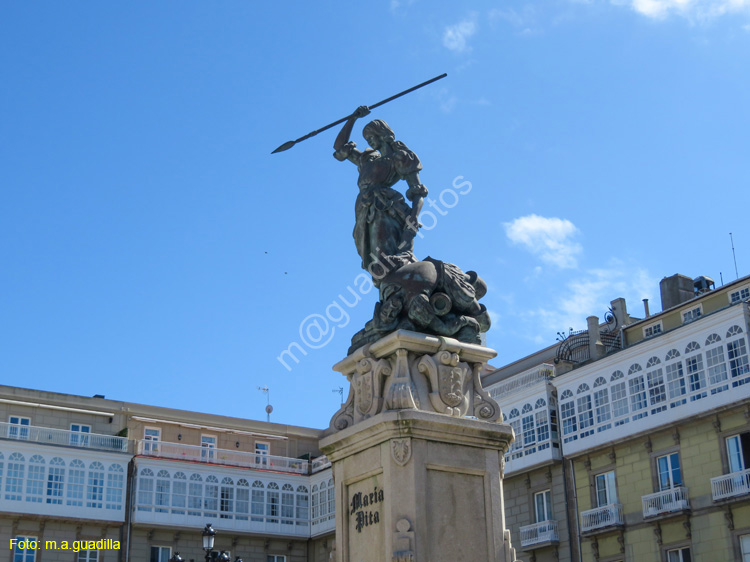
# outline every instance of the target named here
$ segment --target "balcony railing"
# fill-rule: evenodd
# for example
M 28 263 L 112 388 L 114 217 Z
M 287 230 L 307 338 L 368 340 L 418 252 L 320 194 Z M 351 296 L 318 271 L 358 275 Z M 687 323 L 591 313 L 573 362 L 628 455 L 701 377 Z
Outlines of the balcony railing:
M 745 470 L 732 473 L 711 479 L 712 495 L 713 501 L 717 501 L 729 498 L 750 494 L 750 470 Z
M 60 429 L 21 425 L 0 422 L 0 438 L 32 442 L 43 444 L 57 445 L 88 449 L 121 452 L 127 452 L 127 438 L 117 436 L 78 432 Z
M 312 475 L 331 466 L 331 461 L 324 455 L 312 460 Z
M 597 508 L 581 512 L 581 528 L 582 532 L 591 531 L 611 526 L 623 525 L 624 521 L 622 504 L 612 504 Z
M 305 460 L 232 450 L 219 449 L 197 446 L 158 441 L 140 440 L 138 443 L 137 454 L 154 457 L 232 466 L 301 474 L 309 474 L 309 462 Z
M 546 543 L 559 542 L 557 526 L 557 521 L 553 520 L 550 520 L 538 523 L 520 527 L 520 532 L 521 546 L 526 547 Z
M 663 514 L 677 512 L 689 509 L 688 489 L 684 487 L 677 487 L 675 488 L 666 490 L 644 496 L 642 498 L 643 517 L 645 518 L 658 516 Z

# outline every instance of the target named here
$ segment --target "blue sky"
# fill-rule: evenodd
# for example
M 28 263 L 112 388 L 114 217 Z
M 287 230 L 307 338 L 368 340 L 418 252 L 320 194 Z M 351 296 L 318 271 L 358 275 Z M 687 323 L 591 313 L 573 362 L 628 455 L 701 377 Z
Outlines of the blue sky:
M 269 386 L 274 422 L 324 427 L 339 404 L 335 390 L 346 383 L 330 366 L 345 356 L 351 337 L 371 315 L 376 296 L 363 281 L 352 239 L 357 170 L 332 158 L 333 129 L 277 155 L 269 153 L 279 145 L 445 71 L 448 78 L 377 109 L 371 117 L 385 119 L 423 162 L 422 179 L 433 201 L 414 252 L 478 271 L 491 288 L 484 300 L 495 322 L 487 338 L 500 366 L 554 342 L 557 332 L 584 328 L 586 315 L 603 315 L 611 298 L 626 297 L 632 315 L 641 316 L 643 297 L 658 311 L 658 279 L 676 273 L 736 279 L 729 234 L 733 233 L 740 276 L 748 273 L 750 230 L 747 217 L 750 141 L 750 0 L 551 0 L 545 3 L 392 1 L 379 3 L 133 2 L 3 2 L 0 6 L 0 162 L 3 203 L 0 207 L 0 356 L 3 383 L 265 420 L 266 396 L 257 387 Z M 276 358 L 294 342 L 304 350 L 288 370 Z

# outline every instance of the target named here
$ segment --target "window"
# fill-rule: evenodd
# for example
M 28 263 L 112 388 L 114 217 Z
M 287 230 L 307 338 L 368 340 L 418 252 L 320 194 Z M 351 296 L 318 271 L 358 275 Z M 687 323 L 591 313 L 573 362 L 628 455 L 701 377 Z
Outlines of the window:
M 530 414 L 522 418 L 523 442 L 523 446 L 529 446 L 533 445 L 536 441 L 535 425 L 534 420 L 534 415 Z
M 619 381 L 624 378 L 624 374 L 618 370 L 613 373 L 610 379 L 611 386 L 610 389 L 613 414 L 617 420 L 615 425 L 618 426 L 628 422 L 629 418 L 625 417 L 629 413 L 628 405 L 626 384 L 624 381 L 615 383 L 615 381 Z
M 56 457 L 51 460 L 47 478 L 46 503 L 60 505 L 62 504 L 65 470 L 65 463 L 60 457 Z
M 586 394 L 577 398 L 577 405 L 579 429 L 583 432 L 584 430 L 593 426 L 593 418 L 591 398 L 591 394 Z M 590 391 L 589 387 L 585 384 L 581 384 L 577 390 L 577 394 L 580 395 Z M 591 434 L 593 431 L 589 431 L 583 433 L 582 437 Z
M 155 453 L 159 451 L 159 447 L 160 435 L 161 430 L 158 428 L 152 428 L 146 427 L 144 430 L 144 437 L 143 450 L 144 454 Z
M 150 562 L 168 562 L 171 557 L 171 547 L 161 546 L 151 546 Z
M 266 442 L 256 441 L 255 446 L 256 464 L 264 465 L 268 465 L 268 456 L 270 453 L 270 443 Z
M 282 488 L 281 497 L 281 520 L 282 524 L 290 525 L 294 525 L 294 511 L 295 499 L 294 488 L 289 484 L 284 484 Z
M 143 468 L 140 472 L 138 480 L 138 511 L 152 511 L 153 500 L 154 496 L 154 472 L 147 468 Z
M 699 318 L 702 314 L 702 305 L 698 306 L 682 312 L 683 323 L 688 323 L 693 321 Z
M 173 481 L 173 490 L 171 500 L 172 507 L 171 512 L 175 514 L 184 514 L 187 503 L 187 476 L 182 472 L 178 472 L 174 474 Z
M 234 511 L 234 484 L 232 478 L 226 477 L 222 480 L 220 492 L 220 518 L 226 519 L 230 519 L 234 516 L 232 514 Z
M 704 371 L 702 356 L 700 352 L 700 345 L 696 342 L 691 342 L 685 349 L 686 356 L 685 361 L 685 366 L 688 376 L 689 391 L 691 395 L 691 401 L 700 399 L 707 396 L 706 387 L 706 379 Z
M 573 400 L 573 393 L 569 390 L 565 390 L 562 395 L 560 407 L 563 430 L 563 435 L 566 436 L 573 434 L 577 431 L 577 425 L 575 413 L 575 404 Z M 571 437 L 565 438 L 565 442 L 576 439 L 577 435 Z
M 708 368 L 709 384 L 713 386 L 718 384 L 723 381 L 727 380 L 727 371 L 722 346 L 719 345 L 706 351 L 706 363 Z M 716 393 L 718 389 L 712 389 L 712 393 Z
M 71 424 L 70 445 L 74 446 L 87 447 L 89 446 L 89 435 L 91 432 L 91 426 L 80 424 Z
M 750 534 L 746 535 L 739 536 L 740 549 L 742 558 L 741 557 L 741 562 L 750 562 Z
M 202 449 L 201 454 L 202 460 L 207 461 L 213 460 L 215 457 L 215 451 L 217 442 L 217 438 L 215 436 L 205 435 L 201 435 L 201 445 Z
M 250 502 L 250 494 L 248 481 L 244 479 L 240 479 L 237 484 L 236 497 L 236 510 L 235 519 L 247 521 L 249 512 Z
M 618 502 L 615 482 L 615 475 L 614 471 L 610 471 L 595 476 L 595 487 L 597 507 L 603 507 L 611 504 L 615 504 Z
M 251 502 L 251 521 L 255 521 L 260 522 L 264 520 L 263 518 L 265 507 L 265 489 L 264 485 L 261 481 L 255 480 L 252 485 Z
M 750 287 L 746 286 L 741 288 L 737 291 L 731 292 L 729 294 L 730 303 L 733 304 L 746 300 L 750 299 Z
M 666 393 L 662 368 L 658 367 L 647 372 L 647 377 L 649 393 L 649 401 L 651 406 L 657 406 L 651 410 L 652 414 L 665 410 L 666 406 L 659 407 L 658 405 L 666 402 Z M 662 362 L 656 357 L 651 357 L 647 363 L 647 368 L 654 367 Z
M 267 485 L 266 508 L 267 522 L 272 523 L 277 523 L 279 514 L 279 488 L 277 484 L 272 482 Z
M 45 461 L 40 455 L 35 455 L 30 458 L 26 486 L 26 502 L 41 503 L 43 499 L 45 484 Z
M 665 368 L 667 383 L 667 390 L 670 403 L 670 407 L 676 407 L 687 402 L 686 398 L 682 398 L 686 393 L 686 388 L 682 363 L 679 359 L 680 353 L 676 349 L 672 349 L 668 353 L 666 357 L 667 364 Z
M 726 439 L 727 452 L 729 469 L 730 473 L 738 472 L 750 469 L 750 432 L 731 436 Z
M 17 416 L 10 416 L 9 419 L 8 437 L 14 439 L 28 440 L 29 436 L 30 418 Z
M 669 490 L 682 485 L 682 481 L 679 457 L 678 452 L 667 455 L 661 456 L 657 458 L 657 467 L 658 473 L 659 491 Z
M 611 416 L 610 406 L 608 392 L 607 388 L 601 388 L 594 391 L 594 404 L 596 411 L 596 424 L 602 424 L 610 420 Z M 606 381 L 602 378 L 595 381 L 594 387 L 606 385 Z M 610 427 L 609 423 L 606 427 Z
M 742 336 L 742 330 L 738 326 L 734 326 L 727 332 L 727 338 L 733 337 L 740 334 L 739 338 L 729 341 L 726 344 L 729 361 L 731 377 L 734 379 L 750 374 L 750 369 L 744 335 Z M 738 380 L 733 382 L 733 386 L 738 386 L 746 382 L 750 379 Z
M 644 380 L 642 375 L 638 376 L 633 378 L 629 381 L 629 385 L 631 405 L 632 412 L 634 413 L 633 420 L 636 420 L 646 416 L 647 412 L 635 413 L 645 409 L 647 404 Z
M 37 537 L 29 536 L 16 536 L 13 553 L 13 562 L 34 562 L 36 550 L 38 546 Z
M 155 512 L 167 513 L 170 502 L 170 494 L 171 480 L 169 472 L 165 470 L 160 470 L 157 474 L 156 478 L 155 493 Z
M 204 500 L 204 517 L 216 517 L 219 506 L 219 484 L 218 479 L 214 476 L 208 476 L 205 481 L 205 486 L 204 491 L 205 495 Z
M 124 484 L 124 470 L 122 466 L 117 464 L 111 464 L 107 473 L 106 509 L 117 510 L 121 510 L 123 506 L 122 507 Z
M 546 490 L 534 494 L 535 518 L 536 523 L 553 520 L 551 505 L 551 490 Z
M 649 338 L 657 335 L 662 333 L 662 322 L 657 323 L 643 328 L 644 338 Z
M 296 513 L 297 525 L 307 526 L 309 518 L 309 494 L 308 489 L 304 486 L 298 486 L 296 491 L 297 493 L 296 502 Z
M 71 461 L 69 468 L 69 479 L 66 504 L 69 506 L 82 506 L 83 502 L 85 478 L 86 473 L 84 463 L 78 459 Z
M 78 554 L 77 562 L 98 562 L 98 550 L 81 550 Z
M 692 562 L 690 548 L 686 547 L 667 551 L 667 562 Z
M 202 477 L 198 474 L 193 473 L 190 478 L 188 490 L 189 490 L 188 499 L 188 515 L 197 516 L 201 516 L 202 512 L 203 481 Z
M 286 562 L 286 556 L 284 555 L 267 555 L 267 561 L 265 562 Z
M 104 486 L 104 467 L 102 463 L 98 462 L 93 462 L 89 467 L 87 493 L 87 507 L 94 508 L 101 508 L 102 506 Z
M 546 410 L 543 410 L 535 413 L 536 420 L 537 442 L 542 443 L 549 440 L 549 428 L 547 412 Z
M 25 471 L 25 460 L 24 456 L 17 452 L 11 454 L 8 460 L 5 487 L 5 499 L 22 501 L 24 475 Z

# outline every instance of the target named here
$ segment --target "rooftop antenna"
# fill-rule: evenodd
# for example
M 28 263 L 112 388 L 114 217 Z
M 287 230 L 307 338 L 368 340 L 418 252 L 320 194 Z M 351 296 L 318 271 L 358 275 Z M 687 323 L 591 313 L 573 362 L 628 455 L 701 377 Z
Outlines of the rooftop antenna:
M 270 416 L 273 410 L 273 408 L 270 404 L 270 390 L 267 386 L 261 387 L 259 385 L 258 390 L 259 390 L 265 393 L 267 397 L 267 405 L 265 409 L 265 410 L 267 414 L 267 422 L 270 422 Z
M 340 400 L 342 407 L 343 405 L 343 387 L 339 387 L 337 388 L 332 390 L 333 393 L 338 393 L 340 396 Z
M 731 232 L 729 233 L 731 242 L 735 268 L 736 276 L 737 280 L 739 278 L 736 260 L 735 248 L 734 247 L 733 240 L 733 236 Z

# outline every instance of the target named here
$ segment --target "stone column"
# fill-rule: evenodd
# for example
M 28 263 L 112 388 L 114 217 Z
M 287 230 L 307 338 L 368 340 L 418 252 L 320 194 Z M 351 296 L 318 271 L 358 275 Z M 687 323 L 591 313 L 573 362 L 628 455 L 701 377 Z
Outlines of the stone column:
M 494 350 L 446 338 L 399 331 L 360 349 L 334 366 L 352 382 L 348 400 L 332 420 L 330 432 L 321 442 L 321 449 L 332 462 L 336 494 L 336 562 L 452 562 L 461 561 L 513 562 L 515 558 L 505 527 L 502 485 L 504 454 L 513 438 L 512 428 L 496 422 L 500 415 L 499 407 L 481 387 L 480 374 L 487 360 L 495 356 Z

